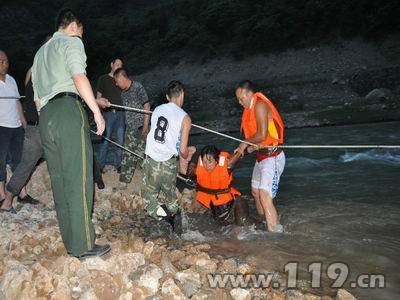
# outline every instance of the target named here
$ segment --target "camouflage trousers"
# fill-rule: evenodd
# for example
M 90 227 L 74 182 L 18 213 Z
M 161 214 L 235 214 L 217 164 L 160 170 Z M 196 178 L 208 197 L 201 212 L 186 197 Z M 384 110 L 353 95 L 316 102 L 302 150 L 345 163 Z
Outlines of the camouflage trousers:
M 165 198 L 164 203 L 170 212 L 174 214 L 178 211 L 179 207 L 175 194 L 176 184 L 176 179 L 178 167 L 178 160 L 174 157 L 164 162 L 158 162 L 149 157 L 147 157 L 144 162 L 143 166 L 142 183 L 142 196 L 144 200 L 145 209 L 149 215 L 155 218 L 158 218 L 156 213 L 159 207 L 163 203 L 160 203 L 159 196 L 160 191 L 164 192 Z
M 120 182 L 129 183 L 131 182 L 135 171 L 136 167 L 142 163 L 142 159 L 137 157 L 134 155 L 124 150 L 121 163 Z M 145 144 L 145 140 L 140 131 L 136 130 L 135 133 L 127 128 L 125 135 L 125 140 L 124 147 L 141 156 L 144 157 Z

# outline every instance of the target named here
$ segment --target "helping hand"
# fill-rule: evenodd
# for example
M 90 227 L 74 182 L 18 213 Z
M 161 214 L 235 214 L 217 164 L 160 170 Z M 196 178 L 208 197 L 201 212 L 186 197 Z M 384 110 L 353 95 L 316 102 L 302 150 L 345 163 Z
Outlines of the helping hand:
M 104 98 L 97 98 L 96 101 L 99 107 L 103 109 L 111 106 L 111 104 L 108 99 Z
M 247 144 L 243 143 L 241 143 L 238 147 L 238 148 L 234 150 L 234 153 L 237 154 L 237 153 L 240 154 L 241 158 L 242 157 L 244 156 L 244 152 L 248 146 Z

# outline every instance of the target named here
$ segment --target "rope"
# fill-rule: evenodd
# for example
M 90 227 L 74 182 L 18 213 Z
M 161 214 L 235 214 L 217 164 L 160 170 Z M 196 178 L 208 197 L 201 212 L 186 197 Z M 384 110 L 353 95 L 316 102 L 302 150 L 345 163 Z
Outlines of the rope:
M 396 149 L 400 148 L 400 145 L 278 145 L 270 148 L 294 149 Z M 257 145 L 223 133 L 218 132 L 196 124 L 192 124 L 192 126 L 208 132 L 222 136 L 226 138 L 257 147 Z M 150 114 L 153 112 L 142 109 L 134 108 L 126 106 L 118 105 L 111 104 L 112 107 L 119 108 L 126 110 L 133 111 L 141 113 Z
M 0 99 L 19 99 L 27 97 L 25 96 L 18 96 L 20 97 L 12 96 L 8 97 L 6 96 L 1 96 Z
M 144 157 L 138 154 L 123 146 L 110 139 L 106 137 L 102 136 L 102 138 L 114 145 L 120 148 L 125 151 L 126 151 L 135 156 L 143 160 L 145 159 Z M 184 177 L 178 174 L 177 177 L 179 179 L 191 186 L 195 186 L 196 184 L 191 179 L 187 178 Z M 92 133 L 97 135 L 95 131 L 91 130 L 90 130 Z
M 218 132 L 199 125 L 193 124 L 192 125 L 192 126 L 208 132 L 216 134 L 224 137 L 230 139 L 247 144 L 252 146 L 256 146 L 257 148 L 257 145 L 240 139 L 233 137 L 229 135 Z M 152 114 L 152 111 L 148 111 L 146 110 L 140 109 L 124 106 L 111 104 L 110 106 L 123 109 L 137 112 L 142 113 L 148 114 Z

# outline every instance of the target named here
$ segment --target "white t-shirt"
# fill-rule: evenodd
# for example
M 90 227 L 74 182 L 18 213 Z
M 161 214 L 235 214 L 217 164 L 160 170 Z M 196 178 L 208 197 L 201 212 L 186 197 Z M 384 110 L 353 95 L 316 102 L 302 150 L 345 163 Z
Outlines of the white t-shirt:
M 13 128 L 17 128 L 21 126 L 21 123 L 17 108 L 17 103 L 18 99 L 9 98 L 11 99 L 0 99 L 0 126 L 4 127 Z M 20 96 L 17 85 L 13 77 L 6 74 L 5 81 L 0 80 L 0 97 L 18 97 Z
M 145 153 L 157 162 L 161 162 L 169 160 L 174 156 L 178 156 L 180 148 L 180 142 L 182 121 L 187 114 L 184 110 L 172 102 L 158 106 L 154 111 L 151 118 L 151 127 L 148 135 L 147 136 Z

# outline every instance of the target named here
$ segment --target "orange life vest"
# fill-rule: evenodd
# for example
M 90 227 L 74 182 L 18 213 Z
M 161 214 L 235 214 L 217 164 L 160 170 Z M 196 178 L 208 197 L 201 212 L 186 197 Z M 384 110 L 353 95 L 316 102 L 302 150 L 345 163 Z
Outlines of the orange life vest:
M 261 92 L 255 93 L 249 108 L 244 109 L 242 117 L 241 130 L 245 134 L 246 139 L 252 137 L 257 131 L 257 127 L 255 109 L 258 101 L 264 101 L 268 106 L 269 110 L 271 113 L 268 120 L 268 133 L 266 139 L 260 143 L 266 146 L 272 146 L 284 143 L 283 142 L 284 136 L 284 124 L 282 119 L 279 113 L 271 101 L 265 96 Z
M 230 186 L 233 178 L 232 175 L 228 171 L 228 161 L 229 153 L 225 152 L 220 152 L 219 161 L 212 172 L 208 172 L 204 166 L 201 157 L 199 157 L 196 169 L 198 188 L 196 195 L 196 199 L 203 205 L 208 208 L 210 208 L 211 201 L 214 206 L 223 205 L 233 200 L 235 196 L 241 195 L 238 190 Z

